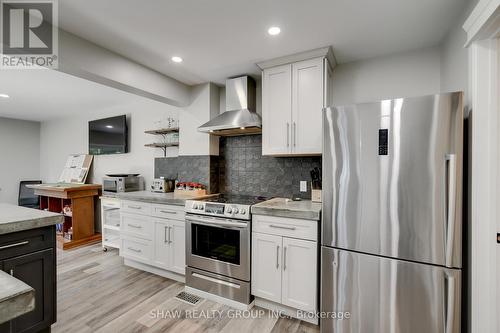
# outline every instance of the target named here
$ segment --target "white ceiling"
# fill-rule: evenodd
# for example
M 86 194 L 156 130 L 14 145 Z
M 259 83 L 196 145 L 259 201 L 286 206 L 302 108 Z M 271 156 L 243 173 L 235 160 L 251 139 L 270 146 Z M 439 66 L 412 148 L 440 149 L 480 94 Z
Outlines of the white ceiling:
M 440 43 L 467 0 L 206 0 L 151 0 L 147 1 L 127 0 L 59 0 L 59 15 L 62 28 L 190 85 L 210 81 L 222 84 L 227 77 L 243 74 L 258 74 L 256 62 L 332 44 L 338 61 L 342 63 L 412 49 L 416 49 Z M 0 116 L 38 121 L 136 103 L 146 103 L 147 99 L 55 71 L 45 70 L 3 70 L 0 76 L 0 93 L 10 94 L 10 99 L 0 99 Z M 282 33 L 274 38 L 266 34 L 267 28 L 272 25 L 280 25 Z M 182 64 L 174 64 L 169 60 L 174 54 L 185 58 Z
M 69 116 L 128 105 L 133 103 L 156 102 L 112 88 L 56 71 L 39 69 L 40 70 L 2 70 L 0 76 L 0 93 L 5 93 L 9 95 L 8 99 L 0 98 L 0 117 L 37 121 L 42 121 L 62 117 Z
M 152 0 L 148 1 L 126 0 L 60 0 L 59 21 L 62 28 L 116 52 L 187 84 L 194 84 L 211 81 L 223 84 L 227 77 L 243 74 L 259 74 L 255 62 L 325 46 L 332 45 L 339 63 L 351 61 L 439 44 L 462 9 L 466 0 L 227 0 Z M 266 32 L 271 25 L 280 26 L 282 33 L 275 37 L 268 36 Z M 172 63 L 170 59 L 174 54 L 185 58 L 182 64 Z

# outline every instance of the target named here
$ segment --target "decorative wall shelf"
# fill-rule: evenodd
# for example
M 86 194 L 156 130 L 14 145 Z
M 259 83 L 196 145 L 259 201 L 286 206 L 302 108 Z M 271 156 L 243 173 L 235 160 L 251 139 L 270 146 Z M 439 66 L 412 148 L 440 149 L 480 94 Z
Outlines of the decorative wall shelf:
M 179 128 L 164 128 L 162 129 L 151 130 L 147 130 L 143 133 L 154 135 L 161 135 L 165 141 L 168 134 L 177 133 L 179 132 Z M 145 144 L 145 147 L 156 148 L 161 148 L 164 153 L 165 158 L 166 156 L 167 148 L 170 147 L 178 147 L 179 143 L 178 142 L 174 142 L 168 143 L 164 142 L 166 143 L 157 143 Z
M 146 134 L 159 135 L 166 135 L 166 134 L 179 132 L 179 128 L 163 128 L 165 129 L 147 130 L 145 132 Z

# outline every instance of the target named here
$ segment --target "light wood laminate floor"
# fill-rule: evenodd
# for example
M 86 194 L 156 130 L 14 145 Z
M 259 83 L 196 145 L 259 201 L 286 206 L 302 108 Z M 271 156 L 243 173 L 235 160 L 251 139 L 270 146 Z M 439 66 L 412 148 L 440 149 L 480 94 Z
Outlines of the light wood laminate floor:
M 296 319 L 272 317 L 268 311 L 254 307 L 253 313 L 260 311 L 265 314 L 259 318 L 235 318 L 234 309 L 205 299 L 195 306 L 175 299 L 176 295 L 183 290 L 184 284 L 125 266 L 122 259 L 116 250 L 103 252 L 100 245 L 93 245 L 57 253 L 57 322 L 52 327 L 52 333 L 67 332 L 117 332 L 121 333 L 134 332 L 220 332 L 237 333 L 254 332 L 260 333 L 273 332 L 319 332 L 319 327 Z M 206 319 L 203 314 L 211 315 L 211 319 Z

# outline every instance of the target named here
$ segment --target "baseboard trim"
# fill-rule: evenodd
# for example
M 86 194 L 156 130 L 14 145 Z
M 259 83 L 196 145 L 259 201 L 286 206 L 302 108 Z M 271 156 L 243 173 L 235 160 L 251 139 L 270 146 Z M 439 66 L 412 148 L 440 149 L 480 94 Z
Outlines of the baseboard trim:
M 283 315 L 295 318 L 312 324 L 317 325 L 319 324 L 319 320 L 317 315 L 313 312 L 302 311 L 304 314 L 308 313 L 308 315 L 301 317 L 298 316 L 298 311 L 301 311 L 297 309 L 281 304 L 271 301 L 257 297 L 256 297 L 254 301 L 256 306 L 272 311 L 282 313 Z

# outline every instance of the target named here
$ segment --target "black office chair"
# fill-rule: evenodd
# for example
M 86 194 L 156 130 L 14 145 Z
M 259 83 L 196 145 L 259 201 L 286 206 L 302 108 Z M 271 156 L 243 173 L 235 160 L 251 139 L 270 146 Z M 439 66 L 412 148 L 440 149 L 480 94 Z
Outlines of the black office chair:
M 43 182 L 40 180 L 32 180 L 28 181 L 21 181 L 20 184 L 19 190 L 18 205 L 21 206 L 30 208 L 39 209 L 40 207 L 40 200 L 39 196 L 34 194 L 34 190 L 26 187 L 26 185 L 40 184 Z

